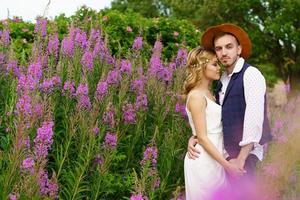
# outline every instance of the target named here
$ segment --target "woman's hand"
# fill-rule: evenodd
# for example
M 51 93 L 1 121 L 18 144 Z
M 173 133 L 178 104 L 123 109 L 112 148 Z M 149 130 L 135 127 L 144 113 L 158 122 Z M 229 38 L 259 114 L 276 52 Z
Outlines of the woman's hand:
M 230 177 L 231 175 L 232 177 L 237 179 L 244 175 L 245 171 L 235 164 L 230 162 L 227 162 L 226 166 L 224 166 L 225 170 L 229 173 Z

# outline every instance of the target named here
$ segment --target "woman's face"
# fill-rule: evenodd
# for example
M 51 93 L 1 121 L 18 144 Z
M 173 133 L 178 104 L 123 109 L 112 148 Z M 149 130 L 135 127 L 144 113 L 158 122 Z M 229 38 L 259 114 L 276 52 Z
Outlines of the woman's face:
M 216 57 L 217 56 L 213 57 L 214 58 L 209 61 L 207 65 L 204 72 L 204 75 L 207 79 L 212 80 L 219 80 L 220 78 L 221 72 L 221 68 L 218 63 L 218 61 Z

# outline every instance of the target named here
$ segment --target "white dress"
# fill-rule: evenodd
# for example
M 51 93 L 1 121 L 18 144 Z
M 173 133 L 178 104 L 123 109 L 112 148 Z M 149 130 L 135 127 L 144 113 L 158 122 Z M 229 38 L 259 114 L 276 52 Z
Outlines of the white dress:
M 201 145 L 197 144 L 196 147 L 201 152 L 199 156 L 196 160 L 189 159 L 187 155 L 185 157 L 184 164 L 185 186 L 186 196 L 186 200 L 205 200 L 209 199 L 211 194 L 216 190 L 221 187 L 225 186 L 226 182 L 226 177 L 225 172 L 223 167 L 207 153 Z M 221 117 L 221 106 L 205 96 L 207 102 L 206 113 L 207 133 L 208 137 L 222 155 L 226 153 L 224 149 L 222 128 Z M 188 116 L 189 122 L 192 129 L 193 135 L 196 135 L 194 124 L 192 118 L 191 113 L 186 106 L 186 111 Z

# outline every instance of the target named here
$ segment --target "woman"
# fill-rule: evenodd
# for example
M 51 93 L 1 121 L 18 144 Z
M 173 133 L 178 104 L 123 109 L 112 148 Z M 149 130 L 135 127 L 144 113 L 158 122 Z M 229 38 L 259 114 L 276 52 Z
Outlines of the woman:
M 216 57 L 214 53 L 198 46 L 189 52 L 187 63 L 187 78 L 184 85 L 184 93 L 186 96 L 186 110 L 193 135 L 197 137 L 198 141 L 196 147 L 201 153 L 199 157 L 195 160 L 191 159 L 186 155 L 184 163 L 185 178 L 186 198 L 188 200 L 207 200 L 211 194 L 220 187 L 224 187 L 226 183 L 225 170 L 230 174 L 237 176 L 242 173 L 238 168 L 227 161 L 224 157 L 225 153 L 226 153 L 223 147 L 223 138 L 221 118 L 221 106 L 216 103 L 211 91 L 211 82 L 220 78 L 221 71 Z

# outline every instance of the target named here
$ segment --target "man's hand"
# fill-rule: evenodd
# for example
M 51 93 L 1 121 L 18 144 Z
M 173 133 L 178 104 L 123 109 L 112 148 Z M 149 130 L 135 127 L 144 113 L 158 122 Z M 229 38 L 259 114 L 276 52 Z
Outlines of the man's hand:
M 226 164 L 225 169 L 232 178 L 237 179 L 241 178 L 243 176 L 244 172 L 244 170 L 241 170 L 237 165 L 232 163 L 232 162 L 229 161 L 227 165 Z
M 235 158 L 228 161 L 230 162 L 230 163 L 234 165 L 238 168 L 245 173 L 246 173 L 245 168 L 244 170 L 245 161 L 240 159 Z
M 192 136 L 193 137 L 190 137 L 188 144 L 188 158 L 192 159 L 196 160 L 195 159 L 199 157 L 200 156 L 198 156 L 201 152 L 196 149 L 195 146 L 196 145 L 198 141 L 196 137 Z

